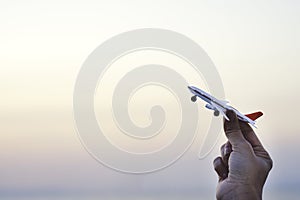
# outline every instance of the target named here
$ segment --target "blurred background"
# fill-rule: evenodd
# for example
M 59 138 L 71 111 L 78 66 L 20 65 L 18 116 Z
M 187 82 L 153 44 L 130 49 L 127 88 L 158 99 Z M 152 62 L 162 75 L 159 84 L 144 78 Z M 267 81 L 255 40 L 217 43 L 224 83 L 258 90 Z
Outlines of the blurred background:
M 262 109 L 265 115 L 258 121 L 257 133 L 274 160 L 274 166 L 264 187 L 264 199 L 298 199 L 300 182 L 299 161 L 299 153 L 300 127 L 297 122 L 299 118 L 300 108 L 297 104 L 300 100 L 299 58 L 300 46 L 300 2 L 295 0 L 253 1 L 168 1 L 120 0 L 54 1 L 9 1 L 0 3 L 0 139 L 0 199 L 164 199 L 214 199 L 217 180 L 212 164 L 213 159 L 219 155 L 219 147 L 227 140 L 222 134 L 212 151 L 205 159 L 199 160 L 197 156 L 202 137 L 197 137 L 191 147 L 184 156 L 171 166 L 155 173 L 139 175 L 126 174 L 114 171 L 102 165 L 90 156 L 83 147 L 77 135 L 73 117 L 72 98 L 76 77 L 84 60 L 101 43 L 117 34 L 139 28 L 159 28 L 172 30 L 184 34 L 199 44 L 207 53 L 215 64 L 222 79 L 226 97 L 234 107 L 245 113 Z M 205 118 L 212 114 L 204 109 L 202 101 L 199 107 Z

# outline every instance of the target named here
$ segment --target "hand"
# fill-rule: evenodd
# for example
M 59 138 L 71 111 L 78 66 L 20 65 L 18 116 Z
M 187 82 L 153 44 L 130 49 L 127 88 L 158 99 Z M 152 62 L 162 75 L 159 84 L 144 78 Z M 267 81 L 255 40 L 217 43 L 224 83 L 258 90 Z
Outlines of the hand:
M 232 200 L 236 199 L 251 200 L 262 199 L 262 190 L 268 174 L 272 167 L 272 160 L 267 152 L 264 148 L 251 127 L 245 122 L 239 121 L 234 111 L 229 110 L 225 113 L 229 117 L 230 121 L 224 120 L 224 129 L 228 142 L 221 147 L 221 156 L 216 158 L 213 163 L 216 171 L 219 177 L 219 181 L 216 194 L 218 200 Z

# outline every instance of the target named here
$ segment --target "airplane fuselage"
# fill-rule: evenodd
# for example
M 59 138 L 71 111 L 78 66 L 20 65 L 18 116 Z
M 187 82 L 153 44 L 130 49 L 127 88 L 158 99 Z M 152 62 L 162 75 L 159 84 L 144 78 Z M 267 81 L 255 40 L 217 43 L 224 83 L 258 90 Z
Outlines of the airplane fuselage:
M 193 101 L 196 101 L 196 97 L 198 97 L 202 99 L 204 101 L 208 103 L 206 106 L 208 108 L 222 113 L 223 116 L 227 119 L 229 118 L 225 114 L 227 110 L 234 110 L 238 118 L 243 121 L 247 122 L 255 126 L 255 121 L 252 120 L 246 116 L 241 113 L 236 109 L 231 106 L 226 104 L 227 102 L 219 100 L 211 95 L 200 89 L 196 87 L 192 86 L 188 86 L 188 88 L 195 96 L 191 97 L 195 100 Z

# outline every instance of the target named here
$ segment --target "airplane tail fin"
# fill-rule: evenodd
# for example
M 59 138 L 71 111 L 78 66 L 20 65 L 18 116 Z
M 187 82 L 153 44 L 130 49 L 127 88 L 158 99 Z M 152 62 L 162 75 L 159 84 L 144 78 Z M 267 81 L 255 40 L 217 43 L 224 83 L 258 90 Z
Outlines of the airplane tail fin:
M 253 113 L 249 114 L 244 115 L 246 116 L 252 120 L 254 121 L 263 115 L 263 113 L 259 111 L 260 112 L 258 112 Z

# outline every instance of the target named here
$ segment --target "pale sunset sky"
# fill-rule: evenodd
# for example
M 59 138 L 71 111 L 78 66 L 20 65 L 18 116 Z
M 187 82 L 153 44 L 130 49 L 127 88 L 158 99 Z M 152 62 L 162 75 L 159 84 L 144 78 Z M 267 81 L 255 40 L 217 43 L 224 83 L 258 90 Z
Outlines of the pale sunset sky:
M 159 195 L 166 199 L 176 193 L 184 199 L 214 199 L 217 180 L 212 164 L 213 159 L 219 155 L 219 147 L 227 140 L 223 134 L 217 139 L 217 144 L 209 155 L 200 161 L 197 156 L 202 137 L 200 133 L 186 154 L 171 166 L 157 172 L 143 175 L 135 175 L 117 172 L 99 163 L 85 150 L 77 134 L 73 116 L 73 91 L 77 75 L 86 58 L 95 48 L 108 39 L 123 32 L 143 28 L 158 28 L 171 30 L 187 36 L 202 47 L 214 63 L 222 80 L 226 98 L 235 107 L 244 113 L 259 110 L 264 111 L 264 116 L 258 120 L 256 132 L 274 160 L 274 166 L 265 185 L 264 199 L 298 199 L 300 183 L 299 160 L 300 146 L 299 106 L 300 98 L 300 56 L 300 2 L 295 0 L 241 1 L 219 1 L 197 0 L 185 1 L 103 0 L 71 1 L 67 0 L 41 1 L 34 0 L 26 1 L 15 0 L 0 3 L 0 136 L 0 199 L 26 197 L 30 199 L 38 197 L 65 196 L 87 196 L 96 197 L 126 195 L 133 197 Z M 211 112 L 205 110 L 203 102 L 198 101 L 199 113 L 208 123 Z M 137 63 L 145 62 L 140 55 Z M 136 122 L 147 123 L 142 118 Z M 174 58 L 173 63 L 182 64 Z M 200 86 L 204 80 L 199 80 Z

